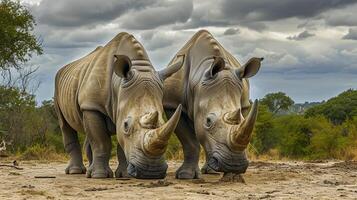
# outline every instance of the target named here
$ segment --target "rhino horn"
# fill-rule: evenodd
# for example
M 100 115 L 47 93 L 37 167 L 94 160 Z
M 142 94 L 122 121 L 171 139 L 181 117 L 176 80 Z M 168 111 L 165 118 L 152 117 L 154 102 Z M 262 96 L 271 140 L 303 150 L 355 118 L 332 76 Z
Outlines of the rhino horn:
M 151 130 L 145 134 L 143 143 L 143 147 L 144 151 L 153 156 L 159 156 L 163 154 L 165 152 L 168 141 L 171 135 L 174 131 L 179 121 L 181 113 L 182 107 L 183 106 L 179 105 L 172 117 L 163 125 L 153 130 Z
M 140 122 L 139 120 L 141 126 L 145 128 L 157 128 L 158 120 L 158 111 L 156 111 L 146 114 L 140 118 Z
M 239 107 L 237 110 L 230 112 L 226 113 L 224 116 L 224 120 L 229 123 L 232 124 L 238 124 L 242 121 L 243 117 L 241 113 L 241 109 Z
M 252 106 L 249 113 L 245 119 L 243 120 L 241 124 L 233 126 L 229 135 L 229 140 L 231 148 L 235 150 L 242 151 L 245 149 L 250 141 L 254 126 L 257 117 L 258 111 L 258 102 L 256 99 Z
M 184 57 L 185 56 L 179 56 L 177 60 L 172 64 L 166 68 L 161 70 L 158 72 L 159 76 L 161 79 L 162 80 L 164 80 L 169 77 L 180 69 L 181 69 L 182 65 L 183 65 Z

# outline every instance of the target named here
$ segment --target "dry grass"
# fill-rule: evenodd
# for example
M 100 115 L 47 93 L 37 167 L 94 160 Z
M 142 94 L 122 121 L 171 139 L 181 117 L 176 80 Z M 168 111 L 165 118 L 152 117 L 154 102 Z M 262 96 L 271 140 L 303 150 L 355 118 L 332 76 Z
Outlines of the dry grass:
M 54 161 L 59 160 L 57 161 L 67 160 L 68 156 L 62 153 L 57 153 L 54 149 L 54 148 L 49 147 L 45 147 L 37 145 L 30 147 L 25 151 L 22 153 L 18 153 L 17 155 L 18 159 L 23 160 L 49 160 Z

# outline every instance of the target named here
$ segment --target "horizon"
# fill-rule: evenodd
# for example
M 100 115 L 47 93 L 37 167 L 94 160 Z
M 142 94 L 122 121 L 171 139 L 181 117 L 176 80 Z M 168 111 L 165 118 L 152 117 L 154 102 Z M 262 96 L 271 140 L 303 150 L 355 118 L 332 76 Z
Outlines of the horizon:
M 356 17 L 357 2 L 352 0 L 341 1 L 325 0 L 311 2 L 307 0 L 299 1 L 288 0 L 282 3 L 278 0 L 270 0 L 263 2 L 256 0 L 249 0 L 232 1 L 227 0 L 198 2 L 198 0 L 170 1 L 159 0 L 141 1 L 74 1 L 64 0 L 56 3 L 52 0 L 22 0 L 30 9 L 36 20 L 35 34 L 43 41 L 44 54 L 32 58 L 29 64 L 40 67 L 38 74 L 39 79 L 42 83 L 35 94 L 38 103 L 52 98 L 54 89 L 54 77 L 58 69 L 71 62 L 87 54 L 100 45 L 104 45 L 120 32 L 128 32 L 134 35 L 145 47 L 153 65 L 157 70 L 162 69 L 174 55 L 190 38 L 197 30 L 206 29 L 242 64 L 253 56 L 265 58 L 260 71 L 251 80 L 251 99 L 260 99 L 268 93 L 281 91 L 291 97 L 296 103 L 313 102 L 320 102 L 336 96 L 345 90 L 357 88 L 357 24 Z M 294 12 L 288 9 L 294 7 Z

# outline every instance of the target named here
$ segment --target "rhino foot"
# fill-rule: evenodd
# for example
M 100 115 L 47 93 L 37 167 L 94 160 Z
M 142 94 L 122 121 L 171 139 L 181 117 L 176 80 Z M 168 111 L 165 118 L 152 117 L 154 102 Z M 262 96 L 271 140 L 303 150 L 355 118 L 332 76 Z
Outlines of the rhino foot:
M 220 180 L 220 182 L 237 182 L 246 184 L 244 177 L 243 178 L 242 174 L 232 173 L 224 173 L 224 174 Z
M 128 173 L 126 169 L 122 170 L 124 169 L 121 169 L 118 167 L 115 172 L 115 177 L 118 178 L 129 178 L 131 177 Z
M 201 173 L 204 174 L 220 174 L 220 173 L 215 171 L 215 170 L 210 167 L 209 167 L 207 163 L 205 163 L 203 167 L 201 169 Z
M 201 174 L 199 169 L 198 166 L 192 166 L 183 164 L 176 172 L 176 178 L 179 179 L 197 179 L 201 178 Z
M 112 178 L 113 176 L 113 171 L 108 167 L 110 166 L 104 167 L 100 167 L 91 165 L 88 170 L 86 174 L 86 177 L 89 178 Z
M 72 164 L 70 163 L 65 170 L 65 173 L 68 174 L 84 174 L 86 173 L 86 169 L 84 165 L 82 164 L 76 164 L 78 165 Z

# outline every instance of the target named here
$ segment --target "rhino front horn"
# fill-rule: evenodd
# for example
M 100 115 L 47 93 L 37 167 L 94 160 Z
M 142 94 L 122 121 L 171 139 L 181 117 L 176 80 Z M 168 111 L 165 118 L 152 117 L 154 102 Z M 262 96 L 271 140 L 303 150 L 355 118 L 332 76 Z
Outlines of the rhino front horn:
M 228 138 L 231 148 L 238 151 L 243 151 L 247 146 L 250 141 L 254 126 L 257 117 L 258 111 L 258 100 L 255 100 L 251 108 L 249 113 L 246 118 L 242 121 L 242 123 L 238 125 L 234 125 L 232 128 Z
M 172 117 L 163 125 L 153 130 L 148 131 L 144 136 L 143 143 L 143 150 L 150 155 L 154 156 L 158 156 L 162 155 L 165 151 L 168 144 L 168 141 L 171 135 L 174 131 L 180 119 L 180 118 L 182 107 L 183 106 L 179 105 Z

